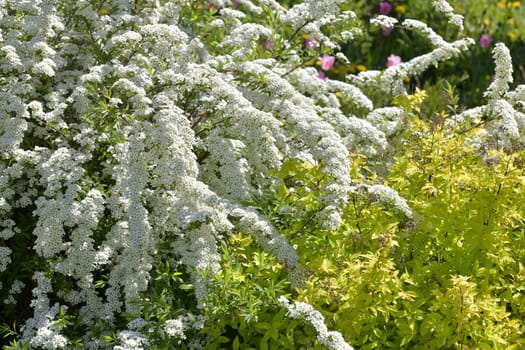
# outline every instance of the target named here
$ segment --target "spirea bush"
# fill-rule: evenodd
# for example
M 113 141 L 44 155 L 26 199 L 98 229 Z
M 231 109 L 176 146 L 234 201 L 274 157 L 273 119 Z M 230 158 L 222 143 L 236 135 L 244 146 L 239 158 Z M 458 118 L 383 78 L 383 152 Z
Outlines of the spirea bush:
M 369 22 L 379 30 L 398 25 L 427 41 L 429 51 L 404 62 L 394 58 L 387 69 L 339 77 L 331 68 L 350 64 L 342 49 L 362 34 L 361 22 L 345 0 L 307 0 L 286 8 L 273 0 L 197 1 L 129 0 L 0 0 L 0 304 L 4 349 L 305 349 L 400 348 L 506 347 L 523 345 L 523 202 L 517 201 L 523 185 L 523 143 L 525 88 L 521 85 L 511 90 L 512 64 L 509 51 L 502 42 L 494 46 L 495 75 L 484 95 L 487 104 L 464 110 L 437 92 L 407 91 L 407 81 L 433 67 L 456 59 L 475 42 L 462 34 L 462 18 L 443 0 L 433 2 L 434 10 L 457 34 L 451 39 L 443 37 L 422 21 L 378 15 Z

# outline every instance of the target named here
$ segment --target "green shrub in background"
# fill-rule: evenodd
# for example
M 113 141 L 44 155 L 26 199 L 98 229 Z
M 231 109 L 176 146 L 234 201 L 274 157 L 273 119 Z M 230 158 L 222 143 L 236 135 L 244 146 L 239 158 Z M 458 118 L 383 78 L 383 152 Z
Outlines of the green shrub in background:
M 518 1 L 498 1 L 484 2 L 468 0 L 464 1 L 449 1 L 457 13 L 465 16 L 465 28 L 464 35 L 474 38 L 477 42 L 476 46 L 458 58 L 439 67 L 428 71 L 422 76 L 410 83 L 427 88 L 443 77 L 458 88 L 461 104 L 465 106 L 475 106 L 483 101 L 482 93 L 490 82 L 494 74 L 491 56 L 491 50 L 496 42 L 504 42 L 509 48 L 512 54 L 514 65 L 514 79 L 516 83 L 525 82 L 525 67 L 521 58 L 525 55 L 525 5 Z M 354 73 L 367 69 L 382 69 L 386 67 L 388 55 L 399 55 L 404 62 L 429 50 L 429 42 L 418 35 L 395 25 L 391 32 L 378 29 L 363 32 L 365 34 L 349 44 L 345 51 L 352 64 L 345 68 L 341 67 L 341 74 Z M 410 0 L 408 1 L 390 1 L 391 9 L 387 15 L 397 18 L 400 22 L 407 18 L 417 18 L 427 23 L 431 23 L 436 32 L 448 40 L 457 34 L 457 29 L 433 11 L 431 2 L 420 0 Z M 368 23 L 369 19 L 380 13 L 380 1 L 369 2 L 353 1 L 352 8 L 358 13 L 364 24 Z M 484 35 L 487 39 L 481 40 Z

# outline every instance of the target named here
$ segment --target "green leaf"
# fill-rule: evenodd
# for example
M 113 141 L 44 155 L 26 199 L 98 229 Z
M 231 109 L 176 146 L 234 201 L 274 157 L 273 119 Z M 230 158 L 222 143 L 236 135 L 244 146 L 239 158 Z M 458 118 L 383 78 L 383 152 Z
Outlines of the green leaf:
M 239 350 L 240 345 L 239 338 L 240 337 L 236 336 L 233 342 L 232 347 L 233 350 Z
M 223 336 L 219 336 L 218 341 L 220 343 L 227 343 L 231 340 L 227 337 Z
M 265 322 L 260 322 L 255 325 L 255 328 L 260 331 L 267 330 L 271 328 L 271 325 L 269 323 Z
M 261 341 L 259 345 L 259 349 L 262 350 L 268 350 L 268 346 L 267 339 L 263 337 L 263 339 L 261 339 Z

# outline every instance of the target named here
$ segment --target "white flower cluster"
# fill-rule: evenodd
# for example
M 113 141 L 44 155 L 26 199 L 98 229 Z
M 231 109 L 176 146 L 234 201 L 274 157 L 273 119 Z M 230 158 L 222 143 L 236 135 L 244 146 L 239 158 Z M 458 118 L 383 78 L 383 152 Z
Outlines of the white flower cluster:
M 398 192 L 394 190 L 389 187 L 382 185 L 373 185 L 362 188 L 369 194 L 369 199 L 377 202 L 387 207 L 391 207 L 396 210 L 400 212 L 408 218 L 412 218 L 414 214 L 406 202 L 406 200 L 400 196 Z
M 180 317 L 176 319 L 170 319 L 165 321 L 165 325 L 164 330 L 168 336 L 173 337 L 175 337 L 181 339 L 186 339 L 186 337 L 184 333 L 185 328 L 187 328 L 186 321 L 184 317 Z
M 384 72 L 371 70 L 362 72 L 357 75 L 348 75 L 346 78 L 354 85 L 364 91 L 381 91 L 390 96 L 396 96 L 405 95 L 406 91 L 403 81 L 407 77 L 420 75 L 432 66 L 436 66 L 440 63 L 459 56 L 461 52 L 466 51 L 470 46 L 474 44 L 474 40 L 470 38 L 461 38 L 452 42 L 448 42 L 425 23 L 412 19 L 405 19 L 401 26 L 417 32 L 427 38 L 435 48 L 431 52 L 415 57 L 408 61 L 389 67 Z M 390 23 L 384 17 L 378 16 L 373 23 L 377 25 L 384 26 Z M 451 13 L 444 11 L 448 17 Z M 447 3 L 443 1 L 440 3 Z
M 6 270 L 8 265 L 12 262 L 11 261 L 10 255 L 12 251 L 10 248 L 6 247 L 0 247 L 0 272 L 2 272 Z
M 251 77 L 263 75 L 265 80 L 263 88 L 273 95 L 246 94 L 250 108 L 244 115 L 242 122 L 243 143 L 247 146 L 251 143 L 258 142 L 257 148 L 258 158 L 267 154 L 273 156 L 265 164 L 257 169 L 256 173 L 264 173 L 266 169 L 279 166 L 281 157 L 279 151 L 275 151 L 275 145 L 287 153 L 294 152 L 283 142 L 288 136 L 281 134 L 284 131 L 299 138 L 304 145 L 302 149 L 309 151 L 313 159 L 318 160 L 326 166 L 322 169 L 332 177 L 333 181 L 326 186 L 325 199 L 328 205 L 336 203 L 339 211 L 340 206 L 346 202 L 350 179 L 348 174 L 349 164 L 346 147 L 342 144 L 340 135 L 335 132 L 330 124 L 323 121 L 318 114 L 316 106 L 311 99 L 297 92 L 292 84 L 296 84 L 304 88 L 315 77 L 302 74 L 293 74 L 290 82 L 263 65 L 266 62 L 249 62 L 226 65 L 226 68 L 245 74 Z M 282 122 L 277 121 L 272 117 L 257 113 L 257 124 L 267 120 L 265 127 L 254 130 L 252 135 L 253 125 L 246 125 L 247 117 L 251 116 L 251 110 L 255 106 L 267 110 L 280 117 Z M 347 93 L 355 95 L 357 101 L 361 100 L 364 107 L 373 108 L 370 100 L 351 85 L 343 83 L 335 83 L 328 88 L 339 90 L 343 90 Z M 244 106 L 247 102 L 230 93 L 226 94 L 223 89 L 217 91 L 216 96 L 227 96 L 228 100 L 235 98 Z M 236 130 L 238 114 L 231 117 L 234 124 L 227 129 L 229 133 Z M 249 158 L 255 148 L 247 147 L 250 151 L 246 156 L 250 164 L 257 165 L 257 161 Z M 270 152 L 261 152 L 269 146 L 260 147 L 261 141 L 271 142 Z M 272 135 L 257 136 L 262 132 L 271 130 Z M 214 86 L 222 87 L 223 83 L 217 81 Z M 284 128 L 272 132 L 283 124 Z M 288 144 L 293 143 L 288 140 Z
M 382 15 L 378 15 L 370 20 L 370 24 L 373 26 L 376 26 L 382 29 L 392 28 L 395 25 L 399 22 L 396 18 L 388 16 Z
M 513 75 L 512 60 L 508 48 L 502 43 L 497 43 L 493 50 L 493 56 L 496 66 L 494 79 L 483 95 L 488 99 L 487 104 L 466 110 L 452 118 L 448 123 L 455 124 L 461 124 L 466 123 L 479 124 L 483 121 L 484 125 L 484 129 L 480 130 L 469 142 L 481 152 L 486 152 L 488 147 L 499 149 L 510 147 L 511 148 L 516 141 L 525 141 L 525 116 L 524 112 L 525 102 L 525 88 L 522 84 L 514 90 L 509 92 L 510 85 L 513 81 Z
M 356 16 L 354 12 L 350 11 L 340 11 L 339 5 L 345 2 L 345 0 L 307 0 L 302 3 L 296 4 L 286 11 L 281 10 L 282 13 L 279 16 L 283 24 L 290 26 L 291 29 L 297 33 L 302 33 L 307 34 L 313 39 L 319 42 L 322 42 L 324 46 L 331 48 L 336 48 L 340 45 L 322 32 L 321 27 L 328 24 L 333 25 L 348 23 L 352 23 Z M 340 32 L 340 38 L 343 40 L 351 40 L 359 30 L 349 29 Z
M 484 94 L 484 96 L 490 99 L 495 99 L 500 97 L 506 93 L 509 88 L 509 84 L 513 82 L 513 78 L 512 73 L 513 73 L 512 60 L 510 52 L 506 46 L 502 43 L 496 43 L 493 52 L 493 57 L 495 61 L 496 67 L 494 79 L 487 89 L 487 90 Z
M 381 108 L 378 108 L 372 111 L 366 116 L 366 120 L 372 124 L 377 128 L 383 132 L 384 132 L 386 136 L 391 137 L 402 131 L 407 125 L 406 112 L 402 109 L 398 107 L 385 107 Z
M 290 281 L 293 287 L 301 287 L 304 283 L 304 277 L 300 269 L 299 258 L 294 248 L 290 246 L 284 237 L 276 233 L 275 230 L 268 221 L 253 210 L 242 208 L 234 208 L 232 214 L 240 219 L 240 228 L 245 231 L 253 234 L 257 242 L 266 250 L 275 254 L 279 262 L 283 263 L 287 268 Z
M 355 116 L 346 116 L 339 111 L 341 110 L 334 108 L 324 108 L 322 111 L 323 115 L 326 119 L 342 137 L 345 144 L 348 149 L 354 149 L 358 147 L 361 153 L 371 156 L 380 154 L 386 150 L 388 145 L 385 132 L 367 120 L 359 118 Z
M 147 324 L 147 323 L 143 318 L 139 317 L 139 318 L 134 319 L 128 323 L 128 329 L 131 330 L 138 331 L 144 328 Z
M 118 262 L 111 272 L 109 281 L 110 291 L 124 289 L 126 308 L 129 312 L 139 313 L 135 301 L 139 299 L 139 294 L 147 289 L 152 260 L 151 255 L 155 243 L 151 234 L 151 226 L 149 222 L 149 214 L 144 205 L 144 194 L 149 178 L 148 170 L 144 161 L 145 140 L 146 135 L 142 129 L 142 123 L 135 122 L 128 129 L 128 141 L 115 148 L 114 156 L 119 162 L 118 166 L 115 166 L 113 175 L 115 182 L 112 195 L 109 199 L 109 204 L 114 218 L 119 220 L 123 228 L 125 228 L 124 235 L 116 237 L 124 248 Z
M 114 346 L 112 350 L 143 350 L 148 348 L 149 343 L 147 340 L 145 335 L 141 333 L 133 331 L 125 330 L 126 331 L 121 331 L 117 334 L 120 341 L 120 345 Z
M 418 20 L 410 19 L 406 19 L 402 24 L 405 28 L 413 30 L 424 36 L 426 38 L 436 47 L 439 47 L 447 45 L 447 42 L 438 34 L 431 28 L 426 24 Z
M 0 153 L 4 153 L 11 152 L 17 149 L 21 144 L 24 133 L 27 129 L 28 126 L 26 121 L 21 118 L 12 117 L 8 117 L 4 111 L 4 114 L 0 120 L 0 130 L 2 130 L 2 134 L 0 136 Z
M 509 91 L 506 95 L 506 97 L 510 103 L 514 105 L 518 105 L 522 108 L 524 108 L 525 106 L 525 85 L 520 85 L 516 87 L 514 91 Z
M 233 47 L 246 48 L 253 48 L 257 43 L 258 39 L 268 39 L 272 37 L 272 32 L 270 29 L 258 24 L 252 23 L 245 23 L 235 28 L 232 32 L 227 35 L 219 46 L 221 48 L 227 49 Z M 239 57 L 242 53 L 246 54 L 247 53 L 246 49 L 242 49 L 242 51 L 237 51 L 234 53 L 234 57 Z
M 354 350 L 351 346 L 346 343 L 343 337 L 339 332 L 333 331 L 329 331 L 325 324 L 323 315 L 319 311 L 315 310 L 312 306 L 304 302 L 294 302 L 292 305 L 285 296 L 280 296 L 279 301 L 288 311 L 286 315 L 291 318 L 296 319 L 300 318 L 311 324 L 317 332 L 317 338 L 320 343 L 327 346 L 330 350 Z
M 41 348 L 48 350 L 63 349 L 67 344 L 67 339 L 59 333 L 63 325 L 59 326 L 54 319 L 58 313 L 60 308 L 65 309 L 65 306 L 61 306 L 57 303 L 50 307 L 50 301 L 47 294 L 52 292 L 51 280 L 42 272 L 36 272 L 33 277 L 37 284 L 33 291 L 34 298 L 31 303 L 31 307 L 35 309 L 33 317 L 26 321 L 21 341 L 23 343 L 29 343 L 32 347 Z
M 463 20 L 464 19 L 461 15 L 454 13 L 454 9 L 450 6 L 448 2 L 444 0 L 436 0 L 432 3 L 435 10 L 444 14 L 449 19 L 449 23 L 454 25 L 458 27 L 460 32 L 463 31 L 464 27 Z
M 9 290 L 8 295 L 8 296 L 4 301 L 5 304 L 16 304 L 17 302 L 15 296 L 20 293 L 22 292 L 22 288 L 24 288 L 26 284 L 19 280 L 14 280 Z
M 210 154 L 201 167 L 202 172 L 201 177 L 205 182 L 219 194 L 225 198 L 236 200 L 248 200 L 253 192 L 253 188 L 248 181 L 249 177 L 249 170 L 248 162 L 242 155 L 242 151 L 245 147 L 244 143 L 239 140 L 217 137 L 213 137 L 216 135 L 210 135 L 206 140 L 206 149 Z
M 307 0 L 302 3 L 298 4 L 291 7 L 282 18 L 283 22 L 291 25 L 291 28 L 295 30 L 307 22 L 321 19 L 327 16 L 339 14 L 339 5 L 345 1 L 343 0 Z
M 364 109 L 370 111 L 374 109 L 373 102 L 358 88 L 350 84 L 341 81 L 333 80 L 329 80 L 327 84 L 328 86 L 328 90 L 332 92 L 337 92 L 341 93 L 345 96 L 351 97 L 356 106 Z

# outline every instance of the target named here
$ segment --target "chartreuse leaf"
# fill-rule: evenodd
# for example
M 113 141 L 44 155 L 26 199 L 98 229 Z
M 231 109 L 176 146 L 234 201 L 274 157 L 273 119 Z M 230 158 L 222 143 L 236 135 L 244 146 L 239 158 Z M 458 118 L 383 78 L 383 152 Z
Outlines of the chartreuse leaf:
M 268 347 L 267 338 L 263 337 L 261 340 L 259 346 L 260 344 L 260 350 L 268 350 Z
M 232 347 L 233 350 L 239 350 L 240 347 L 240 343 L 239 338 L 240 337 L 236 336 L 233 342 Z

